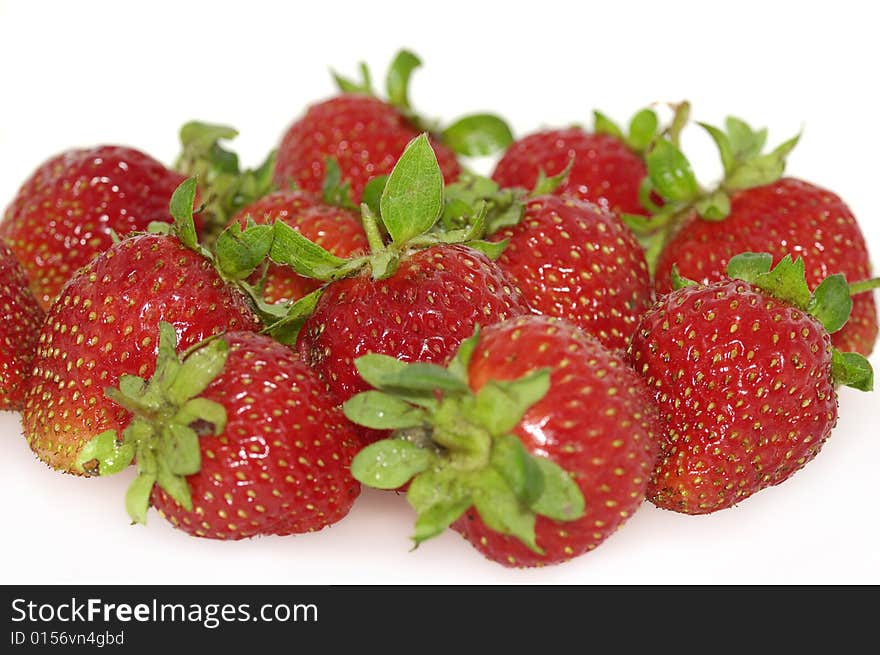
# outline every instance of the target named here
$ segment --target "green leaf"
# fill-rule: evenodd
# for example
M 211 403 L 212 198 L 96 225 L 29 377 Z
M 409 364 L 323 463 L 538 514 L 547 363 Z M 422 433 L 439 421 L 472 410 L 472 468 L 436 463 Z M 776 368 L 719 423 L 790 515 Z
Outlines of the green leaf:
M 510 239 L 504 239 L 500 241 L 473 240 L 464 242 L 464 245 L 480 252 L 493 261 L 497 260 L 508 246 Z
M 594 122 L 593 131 L 598 134 L 604 134 L 613 136 L 618 138 L 624 140 L 623 132 L 617 124 L 607 116 L 599 111 L 595 110 L 593 112 Z
M 393 357 L 376 353 L 370 353 L 356 359 L 354 363 L 361 377 L 372 386 L 381 389 L 400 389 L 410 391 L 431 391 L 436 390 L 460 392 L 468 392 L 467 384 L 445 369 L 437 365 L 420 362 L 412 363 L 402 362 Z
M 763 290 L 782 300 L 788 302 L 801 309 L 806 309 L 811 299 L 811 295 L 805 279 L 805 268 L 803 259 L 799 257 L 793 261 L 790 255 L 786 255 L 770 272 L 758 274 L 753 283 Z
M 732 174 L 725 179 L 724 187 L 729 190 L 740 190 L 758 187 L 770 184 L 780 179 L 784 171 L 784 161 L 772 154 L 753 158 L 736 168 Z
M 140 473 L 131 483 L 126 493 L 126 508 L 129 515 L 134 523 L 142 524 L 146 524 L 146 514 L 149 507 L 150 496 L 152 491 L 153 486 L 157 479 L 157 475 L 148 473 Z
M 736 157 L 729 138 L 721 129 L 705 123 L 697 122 L 701 127 L 707 131 L 714 141 L 718 149 L 725 177 L 730 174 L 736 164 Z
M 629 125 L 629 134 L 626 140 L 627 145 L 637 152 L 642 152 L 650 145 L 657 133 L 659 122 L 656 113 L 650 109 L 643 109 L 634 115 Z
M 171 382 L 165 388 L 165 393 L 169 401 L 176 406 L 181 405 L 190 399 L 200 395 L 219 374 L 225 366 L 228 353 L 228 345 L 225 340 L 215 338 L 210 340 L 203 346 L 190 353 Z
M 551 176 L 547 176 L 543 168 L 539 168 L 537 179 L 533 188 L 529 194 L 529 197 L 534 198 L 555 193 L 567 180 L 576 159 L 572 156 L 569 160 L 565 168 L 558 174 Z
M 539 555 L 545 552 L 536 544 L 535 527 L 536 514 L 519 501 L 503 477 L 494 468 L 487 468 L 474 476 L 472 489 L 473 503 L 486 526 L 499 533 L 514 536 Z
M 198 472 L 201 467 L 201 457 L 198 434 L 194 430 L 186 425 L 172 422 L 164 429 L 162 437 L 162 448 L 159 454 L 159 468 L 166 465 L 170 472 L 176 475 L 190 475 Z
M 766 127 L 755 131 L 744 121 L 731 116 L 726 119 L 725 126 L 735 161 L 743 161 L 757 156 L 761 151 L 766 141 L 767 133 Z
M 445 129 L 442 134 L 442 141 L 458 154 L 475 157 L 491 155 L 506 148 L 513 142 L 514 138 L 510 128 L 504 120 L 496 115 L 483 113 L 470 115 L 460 118 Z
M 292 267 L 298 274 L 311 278 L 321 280 L 332 280 L 348 261 L 333 255 L 325 249 L 309 240 L 284 222 L 279 220 L 274 223 L 274 237 L 269 254 L 270 259 L 276 263 Z
M 187 511 L 192 511 L 193 508 L 190 488 L 184 476 L 174 473 L 161 459 L 160 461 L 156 482 L 160 488 L 166 491 L 171 498 Z
M 416 546 L 424 541 L 440 534 L 462 515 L 472 504 L 472 498 L 468 495 L 460 498 L 445 498 L 428 507 L 418 514 L 416 519 L 412 538 Z
M 687 201 L 692 200 L 698 196 L 700 191 L 698 183 L 688 160 L 676 146 L 666 140 L 659 140 L 645 158 L 651 183 L 658 193 L 665 199 L 671 201 Z
M 478 323 L 474 329 L 474 333 L 469 337 L 461 342 L 447 367 L 448 371 L 462 382 L 467 384 L 469 379 L 468 369 L 473 354 L 479 342 L 480 336 L 480 327 Z
M 234 222 L 218 236 L 215 246 L 217 265 L 224 278 L 230 280 L 243 280 L 249 277 L 264 260 L 268 255 L 274 241 L 275 231 L 273 226 L 251 224 L 243 231 L 239 223 Z
M 342 180 L 342 173 L 336 160 L 330 156 L 325 159 L 325 175 L 322 187 L 322 198 L 325 204 L 348 209 L 356 210 L 357 206 L 352 202 L 351 195 L 350 182 Z
M 869 361 L 860 354 L 852 352 L 841 352 L 834 348 L 832 352 L 832 378 L 836 384 L 847 386 L 862 391 L 873 391 L 873 370 Z
M 677 290 L 687 286 L 699 286 L 699 283 L 693 280 L 680 275 L 676 265 L 674 263 L 671 270 L 671 284 L 673 290 Z
M 331 74 L 339 89 L 344 93 L 363 94 L 372 96 L 375 95 L 372 86 L 372 81 L 370 71 L 367 65 L 363 61 L 359 65 L 359 70 L 361 74 L 361 81 L 359 82 L 343 77 L 331 69 Z
M 386 82 L 387 93 L 390 104 L 401 109 L 407 110 L 411 109 L 408 97 L 408 90 L 410 78 L 413 72 L 422 65 L 421 60 L 412 52 L 405 50 L 401 50 L 396 55 L 387 73 Z
M 769 272 L 772 265 L 772 255 L 765 253 L 754 253 L 748 252 L 736 255 L 729 260 L 726 271 L 728 276 L 733 279 L 740 279 L 749 282 L 753 282 L 757 279 L 759 275 Z
M 438 471 L 429 469 L 416 476 L 412 481 L 407 492 L 407 501 L 418 513 L 413 539 L 417 545 L 423 541 L 439 534 L 464 513 L 471 506 L 472 501 L 469 487 L 454 468 L 447 467 Z
M 378 215 L 380 211 L 380 205 L 381 197 L 387 183 L 388 175 L 382 175 L 371 178 L 366 184 L 362 193 L 361 202 L 367 205 L 374 215 Z
M 390 174 L 380 200 L 381 218 L 395 245 L 401 246 L 414 237 L 426 232 L 438 219 L 443 207 L 443 178 L 434 151 L 426 134 L 422 134 L 411 141 L 408 145 Z
M 180 184 L 175 190 L 170 200 L 169 211 L 174 220 L 175 232 L 183 245 L 192 250 L 198 249 L 198 239 L 193 218 L 193 208 L 195 201 L 197 182 L 196 177 L 190 177 Z
M 543 493 L 543 475 L 535 458 L 532 457 L 520 440 L 516 436 L 507 434 L 495 439 L 490 460 L 491 466 L 502 475 L 513 492 L 521 502 L 530 505 L 538 499 Z
M 499 437 L 513 430 L 522 419 L 527 410 L 545 396 L 550 388 L 550 369 L 540 369 L 514 380 L 506 381 L 490 380 L 477 392 L 474 407 L 476 414 L 474 418 L 494 436 Z
M 431 452 L 402 439 L 385 439 L 366 446 L 354 458 L 351 465 L 351 472 L 354 478 L 366 486 L 381 489 L 396 489 L 407 482 L 415 475 L 427 469 L 434 457 Z
M 416 427 L 425 424 L 427 419 L 424 411 L 396 397 L 380 391 L 371 390 L 356 394 L 343 404 L 343 412 L 350 421 L 363 426 L 375 429 L 396 429 Z
M 108 475 L 120 472 L 130 465 L 134 456 L 134 445 L 117 441 L 117 433 L 113 430 L 108 430 L 95 436 L 83 446 L 76 459 L 76 470 L 84 472 L 89 475 Z
M 724 190 L 720 189 L 702 198 L 696 202 L 695 207 L 698 213 L 703 219 L 711 221 L 719 221 L 724 219 L 730 214 L 730 198 Z
M 839 330 L 845 325 L 851 314 L 853 303 L 845 276 L 841 274 L 835 274 L 825 278 L 815 290 L 807 307 L 807 311 L 819 320 L 830 334 Z
M 268 329 L 269 334 L 278 341 L 287 345 L 295 344 L 298 332 L 307 318 L 312 314 L 319 300 L 323 293 L 323 289 L 317 289 L 298 300 L 287 308 L 285 315 L 280 319 L 272 324 Z
M 222 404 L 203 397 L 197 397 L 189 400 L 182 406 L 174 416 L 173 421 L 181 425 L 188 426 L 197 421 L 201 421 L 210 424 L 214 427 L 213 432 L 214 436 L 219 436 L 225 429 L 227 418 L 226 410 Z
M 543 457 L 533 457 L 542 474 L 543 482 L 542 492 L 536 501 L 531 504 L 531 509 L 538 514 L 559 521 L 569 521 L 581 518 L 585 512 L 585 500 L 579 487 L 568 473 L 553 461 Z

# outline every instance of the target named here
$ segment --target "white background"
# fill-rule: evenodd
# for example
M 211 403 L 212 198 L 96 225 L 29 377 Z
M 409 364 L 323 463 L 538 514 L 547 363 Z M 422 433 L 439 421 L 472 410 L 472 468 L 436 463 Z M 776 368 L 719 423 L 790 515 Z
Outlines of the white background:
M 417 50 L 425 62 L 410 92 L 417 109 L 446 120 L 474 110 L 495 110 L 507 116 L 519 136 L 542 125 L 587 123 L 594 107 L 622 121 L 647 102 L 691 99 L 696 119 L 718 123 L 729 113 L 769 127 L 773 144 L 805 127 L 801 144 L 790 159 L 789 172 L 838 192 L 860 218 L 874 257 L 880 253 L 880 201 L 876 195 L 879 147 L 875 71 L 880 55 L 870 3 L 669 2 L 405 3 L 156 2 L 0 2 L 0 206 L 7 205 L 26 176 L 45 158 L 65 148 L 103 143 L 129 143 L 170 164 L 176 154 L 178 125 L 193 118 L 236 125 L 242 133 L 235 145 L 248 166 L 257 163 L 306 105 L 333 93 L 327 67 L 354 75 L 356 62 L 365 58 L 379 75 L 401 45 Z M 190 538 L 151 513 L 148 527 L 128 526 L 122 495 L 131 475 L 91 481 L 53 473 L 34 458 L 20 434 L 17 414 L 0 413 L 0 496 L 3 508 L 0 583 L 880 583 L 880 529 L 875 500 L 880 449 L 880 396 L 843 390 L 839 425 L 818 458 L 781 487 L 764 491 L 738 507 L 705 517 L 687 517 L 645 506 L 597 551 L 567 564 L 539 570 L 511 571 L 485 560 L 453 532 L 408 553 L 412 516 L 402 496 L 365 491 L 346 520 L 318 534 L 227 543 Z M 719 171 L 708 139 L 694 126 L 685 140 L 707 183 Z

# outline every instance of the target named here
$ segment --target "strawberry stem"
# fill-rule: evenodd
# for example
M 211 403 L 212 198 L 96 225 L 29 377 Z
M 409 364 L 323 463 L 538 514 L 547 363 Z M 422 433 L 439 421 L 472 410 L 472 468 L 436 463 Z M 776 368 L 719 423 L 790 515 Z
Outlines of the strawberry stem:
M 849 284 L 849 291 L 851 296 L 867 292 L 875 289 L 880 288 L 880 278 L 869 278 L 871 279 L 862 280 Z

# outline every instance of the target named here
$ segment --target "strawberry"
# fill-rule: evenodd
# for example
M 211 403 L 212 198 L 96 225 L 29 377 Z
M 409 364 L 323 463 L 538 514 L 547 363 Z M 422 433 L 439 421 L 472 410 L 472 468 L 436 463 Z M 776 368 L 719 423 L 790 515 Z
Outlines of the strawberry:
M 524 298 L 536 312 L 565 319 L 592 334 L 609 348 L 625 349 L 640 317 L 652 301 L 650 277 L 642 248 L 618 217 L 596 205 L 569 197 L 545 195 L 528 200 L 522 220 L 514 226 L 501 229 L 490 238 L 494 241 L 508 239 L 506 247 L 497 260 L 499 266 L 520 288 Z
M 133 521 L 144 524 L 149 504 L 175 526 L 195 536 L 232 540 L 267 534 L 286 535 L 318 530 L 346 516 L 359 492 L 359 484 L 351 477 L 350 466 L 358 441 L 339 409 L 334 406 L 318 378 L 292 350 L 267 336 L 246 332 L 232 332 L 196 345 L 182 359 L 175 351 L 176 328 L 165 322 L 160 324 L 158 355 L 152 380 L 126 375 L 119 379 L 119 388 L 107 391 L 114 400 L 132 413 L 133 419 L 120 438 L 113 432 L 98 436 L 81 451 L 77 464 L 90 474 L 110 474 L 123 469 L 135 458 L 139 471 L 125 500 Z
M 447 368 L 429 364 L 405 364 L 383 355 L 369 354 L 357 360 L 358 369 L 375 389 L 355 396 L 343 405 L 347 417 L 371 428 L 398 429 L 393 437 L 365 447 L 354 460 L 351 471 L 363 484 L 392 489 L 410 481 L 406 497 L 417 513 L 414 538 L 416 545 L 452 526 L 486 557 L 507 566 L 538 566 L 566 561 L 598 546 L 633 514 L 642 502 L 657 452 L 658 418 L 642 379 L 617 355 L 571 324 L 547 317 L 519 317 L 488 327 L 463 343 Z
M 642 154 L 656 136 L 658 129 L 658 118 L 652 110 L 646 109 L 637 113 L 631 121 L 628 136 L 600 112 L 595 112 L 594 132 L 588 132 L 579 127 L 547 130 L 531 134 L 516 141 L 510 146 L 496 165 L 492 178 L 503 187 L 534 188 L 542 177 L 558 175 L 570 166 L 567 178 L 556 190 L 557 195 L 568 194 L 597 204 L 616 213 L 647 214 L 640 199 L 640 185 L 647 172 Z M 683 105 L 677 120 L 686 120 L 687 106 Z
M 9 248 L 0 240 L 0 314 L 3 326 L 0 332 L 0 410 L 17 410 L 22 407 L 25 383 L 30 371 L 38 334 L 43 318 L 43 313 L 29 289 L 26 274 Z
M 319 197 L 307 192 L 292 190 L 281 190 L 269 194 L 243 208 L 232 218 L 243 228 L 247 228 L 249 218 L 257 224 L 272 224 L 280 219 L 310 240 L 326 249 L 335 256 L 346 257 L 367 251 L 368 245 L 358 214 L 349 209 L 324 204 Z M 270 264 L 267 269 L 262 298 L 271 303 L 300 299 L 320 287 L 320 281 L 307 278 L 297 274 L 288 267 Z M 255 283 L 260 279 L 257 273 L 257 279 L 251 279 Z
M 746 251 L 770 252 L 778 263 L 785 255 L 800 256 L 805 261 L 807 284 L 813 289 L 830 273 L 843 273 L 849 280 L 859 280 L 871 276 L 871 267 L 865 239 L 852 212 L 837 195 L 807 182 L 792 178 L 783 178 L 773 183 L 736 192 L 731 197 L 730 212 L 723 221 L 708 221 L 693 213 L 665 247 L 657 262 L 656 286 L 659 293 L 671 290 L 671 268 L 676 265 L 681 275 L 706 283 L 721 279 L 726 265 L 735 254 Z M 878 329 L 876 308 L 871 294 L 861 294 L 853 299 L 853 312 L 846 327 L 832 336 L 833 345 L 841 349 L 870 354 L 877 337 Z
M 461 170 L 455 154 L 484 155 L 504 147 L 512 141 L 510 130 L 500 118 L 486 114 L 477 114 L 464 117 L 444 129 L 429 124 L 413 113 L 407 95 L 410 74 L 422 63 L 411 52 L 403 51 L 397 55 L 390 68 L 387 79 L 387 101 L 375 97 L 367 68 L 362 66 L 364 80 L 360 84 L 335 76 L 342 94 L 311 106 L 304 115 L 293 123 L 285 133 L 279 146 L 274 180 L 281 188 L 292 182 L 300 189 L 315 192 L 320 191 L 326 173 L 325 160 L 332 157 L 339 165 L 343 178 L 350 182 L 353 202 L 360 204 L 365 185 L 371 178 L 388 174 L 408 143 L 422 131 L 433 132 L 432 143 L 445 179 L 452 182 Z
M 178 225 L 174 234 L 141 234 L 118 242 L 86 265 L 65 285 L 57 301 L 51 307 L 40 332 L 31 379 L 26 392 L 22 427 L 31 447 L 40 458 L 55 469 L 76 473 L 74 464 L 79 451 L 93 436 L 106 431 L 120 431 L 130 419 L 126 410 L 103 395 L 103 388 L 117 385 L 122 375 L 150 376 L 155 365 L 157 328 L 160 321 L 172 323 L 178 333 L 181 347 L 186 348 L 214 334 L 230 330 L 253 330 L 261 327 L 242 292 L 224 282 L 210 260 L 194 250 L 195 229 L 191 217 L 196 182 L 191 178 L 174 193 L 171 212 L 188 220 L 188 230 Z
M 835 383 L 866 390 L 872 386 L 871 366 L 861 355 L 836 351 L 829 335 L 845 324 L 852 305 L 849 288 L 842 274 L 829 275 L 811 294 L 805 279 L 804 259 L 785 257 L 771 271 L 772 255 L 750 253 L 731 258 L 725 279 L 708 285 L 691 283 L 660 299 L 643 317 L 629 350 L 629 362 L 644 376 L 659 406 L 665 427 L 661 456 L 648 489 L 649 499 L 660 507 L 690 514 L 709 513 L 732 506 L 764 488 L 782 483 L 817 455 L 838 419 Z
M 40 305 L 45 311 L 58 295 L 65 282 L 82 266 L 111 246 L 114 232 L 121 236 L 146 228 L 153 221 L 171 222 L 167 207 L 172 194 L 185 177 L 138 150 L 119 146 L 101 146 L 67 151 L 46 161 L 24 183 L 7 209 L 0 225 L 0 236 L 7 241 L 29 277 L 31 289 Z
M 864 237 L 851 211 L 838 196 L 817 186 L 794 178 L 782 177 L 788 155 L 800 137 L 789 139 L 768 153 L 761 153 L 766 139 L 766 130 L 755 131 L 745 122 L 731 117 L 727 119 L 726 131 L 701 123 L 717 144 L 725 176 L 715 189 L 701 189 L 686 157 L 675 145 L 662 140 L 657 142 L 647 156 L 649 175 L 645 189 L 654 189 L 664 200 L 663 208 L 648 221 L 629 216 L 623 218 L 638 232 L 655 232 L 647 257 L 656 274 L 656 289 L 662 293 L 671 290 L 671 266 L 676 265 L 681 275 L 704 282 L 723 279 L 726 264 L 733 256 L 742 251 L 770 252 L 778 263 L 785 255 L 804 258 L 808 285 L 814 289 L 828 274 L 841 273 L 852 281 L 870 276 L 871 266 Z M 851 319 L 847 326 L 832 336 L 834 346 L 868 355 L 871 351 L 878 332 L 876 309 L 870 293 L 856 298 Z

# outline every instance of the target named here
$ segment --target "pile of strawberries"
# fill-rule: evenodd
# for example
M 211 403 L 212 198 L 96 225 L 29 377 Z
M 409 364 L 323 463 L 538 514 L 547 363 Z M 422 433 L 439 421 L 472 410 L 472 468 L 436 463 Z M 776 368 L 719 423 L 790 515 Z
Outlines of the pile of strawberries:
M 868 361 L 878 329 L 867 246 L 853 214 L 835 193 L 782 174 L 797 137 L 767 151 L 765 131 L 730 117 L 723 129 L 700 123 L 717 145 L 725 175 L 714 188 L 701 188 L 678 140 L 690 124 L 688 104 L 674 105 L 666 126 L 651 108 L 636 113 L 625 130 L 597 111 L 593 127 L 541 131 L 516 140 L 498 116 L 474 113 L 445 126 L 414 113 L 407 85 L 420 60 L 405 50 L 390 65 L 385 99 L 376 94 L 366 67 L 359 82 L 336 77 L 342 93 L 312 106 L 286 130 L 278 146 L 257 169 L 244 169 L 226 143 L 236 131 L 193 121 L 181 129 L 181 153 L 173 169 L 132 148 L 108 145 L 66 151 L 46 161 L 24 182 L 0 223 L 0 409 L 21 411 L 23 432 L 36 456 L 57 471 L 88 477 L 137 468 L 124 502 L 133 521 L 143 523 L 151 506 L 175 526 L 195 536 L 222 539 L 314 532 L 347 516 L 363 485 L 399 491 L 416 511 L 415 544 L 452 527 L 488 558 L 507 566 L 536 566 L 566 561 L 600 545 L 647 500 L 661 508 L 691 514 L 718 512 L 786 479 L 817 455 L 837 421 L 839 384 L 870 391 L 874 378 Z M 490 179 L 468 171 L 462 158 L 502 153 Z

